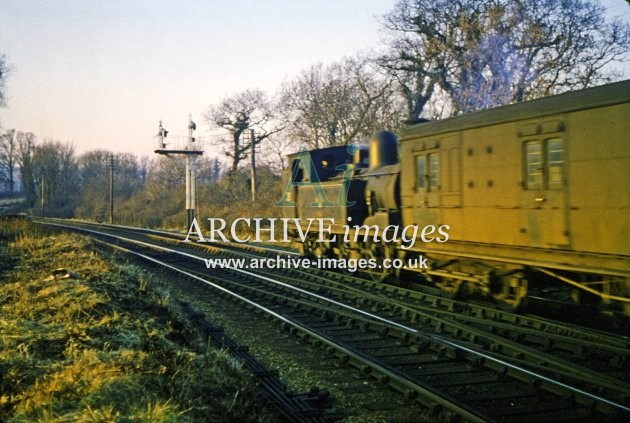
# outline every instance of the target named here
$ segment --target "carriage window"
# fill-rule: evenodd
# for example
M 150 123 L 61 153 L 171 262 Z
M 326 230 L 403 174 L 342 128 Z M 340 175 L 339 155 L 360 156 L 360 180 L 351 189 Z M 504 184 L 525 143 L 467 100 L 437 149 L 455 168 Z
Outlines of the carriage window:
M 439 189 L 440 185 L 439 174 L 440 174 L 439 161 L 439 156 L 436 152 L 428 155 L 416 156 L 416 192 L 425 191 L 431 191 Z
M 439 189 L 439 157 L 437 153 L 428 155 L 429 161 L 429 189 L 434 190 Z
M 525 161 L 526 183 L 527 189 L 542 189 L 543 183 L 543 165 L 542 146 L 539 141 L 530 141 L 525 144 Z
M 417 169 L 416 178 L 416 191 L 420 191 L 425 189 L 425 181 L 427 177 L 426 164 L 426 156 L 422 155 L 416 157 L 416 171 Z
M 563 184 L 564 150 L 563 140 L 559 138 L 554 138 L 543 141 L 530 141 L 525 143 L 525 159 L 526 189 L 557 189 L 562 188 Z
M 547 150 L 548 156 L 547 160 L 548 166 L 548 184 L 549 188 L 557 188 L 562 187 L 563 181 L 563 170 L 564 156 L 563 143 L 562 139 L 557 138 L 547 140 Z

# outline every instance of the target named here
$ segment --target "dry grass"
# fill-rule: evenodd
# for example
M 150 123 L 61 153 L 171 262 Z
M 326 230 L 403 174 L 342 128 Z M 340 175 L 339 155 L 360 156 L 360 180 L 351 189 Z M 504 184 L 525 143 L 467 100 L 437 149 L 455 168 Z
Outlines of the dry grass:
M 31 421 L 56 422 L 77 421 L 94 422 L 117 421 L 163 422 L 180 421 L 263 421 L 273 419 L 257 397 L 253 382 L 234 360 L 221 351 L 209 349 L 172 306 L 168 292 L 159 290 L 150 277 L 134 266 L 121 266 L 106 261 L 94 252 L 88 239 L 74 235 L 37 233 L 25 222 L 6 221 L 0 223 L 0 322 L 0 421 L 22 422 Z M 79 278 L 61 279 L 46 279 L 54 269 L 61 267 L 75 271 Z

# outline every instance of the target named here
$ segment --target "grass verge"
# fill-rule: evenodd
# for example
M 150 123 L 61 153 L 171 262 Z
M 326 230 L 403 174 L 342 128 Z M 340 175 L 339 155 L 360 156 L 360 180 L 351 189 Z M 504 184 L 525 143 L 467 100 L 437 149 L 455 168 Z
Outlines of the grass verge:
M 144 422 L 197 421 L 270 421 L 276 419 L 258 396 L 254 380 L 226 353 L 209 347 L 172 304 L 169 293 L 158 287 L 145 272 L 133 266 L 124 266 L 105 260 L 93 250 L 89 239 L 77 235 L 43 233 L 25 221 L 13 219 L 0 221 L 0 366 L 0 421 L 137 421 Z M 56 268 L 67 268 L 71 273 L 59 272 L 58 278 L 50 277 Z

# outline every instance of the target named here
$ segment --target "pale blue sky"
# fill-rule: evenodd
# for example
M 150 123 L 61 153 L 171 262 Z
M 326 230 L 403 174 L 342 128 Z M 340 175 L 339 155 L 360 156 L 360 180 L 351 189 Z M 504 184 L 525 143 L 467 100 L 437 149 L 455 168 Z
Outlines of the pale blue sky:
M 375 18 L 391 10 L 396 0 L 240 0 L 230 1 L 208 0 L 101 0 L 0 0 L 0 52 L 6 55 L 15 69 L 8 81 L 8 107 L 0 110 L 1 127 L 32 131 L 41 139 L 48 137 L 73 143 L 79 152 L 100 148 L 143 155 L 152 155 L 152 137 L 157 131 L 158 120 L 162 119 L 171 133 L 184 135 L 188 113 L 197 121 L 201 137 L 208 129 L 201 116 L 206 108 L 224 97 L 249 88 L 259 88 L 273 94 L 284 80 L 296 75 L 300 70 L 318 61 L 329 62 L 378 45 L 379 25 Z M 624 0 L 606 0 L 605 4 L 628 21 L 630 9 Z
M 332 61 L 377 44 L 378 25 L 373 16 L 384 14 L 393 7 L 394 0 L 257 1 L 253 0 L 221 1 L 172 1 L 126 0 L 90 1 L 50 0 L 0 0 L 0 52 L 6 54 L 15 69 L 8 82 L 8 107 L 0 111 L 0 123 L 3 127 L 34 131 L 40 139 L 47 137 L 73 142 L 78 151 L 101 148 L 145 154 L 152 154 L 152 139 L 161 118 L 172 134 L 184 134 L 189 111 L 199 125 L 200 135 L 208 130 L 201 117 L 203 110 L 224 97 L 249 88 L 260 88 L 273 94 L 284 79 L 289 78 L 316 61 Z

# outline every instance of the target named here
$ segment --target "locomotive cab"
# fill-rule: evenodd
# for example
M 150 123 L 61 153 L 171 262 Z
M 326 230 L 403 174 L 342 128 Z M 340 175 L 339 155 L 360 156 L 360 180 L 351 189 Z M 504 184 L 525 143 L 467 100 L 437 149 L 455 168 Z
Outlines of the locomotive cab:
M 284 208 L 284 217 L 300 219 L 300 224 L 306 222 L 310 218 L 333 218 L 335 227 L 343 225 L 348 221 L 362 221 L 365 217 L 365 201 L 364 196 L 365 182 L 354 178 L 355 174 L 362 172 L 365 168 L 366 155 L 365 150 L 347 146 L 336 146 L 322 149 L 298 152 L 289 156 L 289 166 L 284 175 L 284 183 L 286 187 L 285 198 L 290 206 Z

